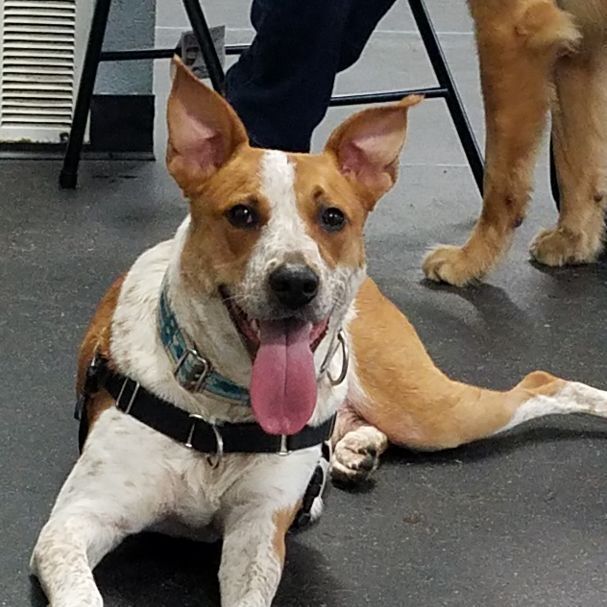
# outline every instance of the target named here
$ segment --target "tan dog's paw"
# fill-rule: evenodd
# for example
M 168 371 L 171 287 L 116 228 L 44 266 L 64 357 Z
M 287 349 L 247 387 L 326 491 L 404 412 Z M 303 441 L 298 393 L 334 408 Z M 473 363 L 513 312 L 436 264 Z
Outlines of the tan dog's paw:
M 482 276 L 482 274 L 474 264 L 471 264 L 469 258 L 461 247 L 449 245 L 439 245 L 428 253 L 423 260 L 422 264 L 422 268 L 427 278 L 437 282 L 444 282 L 455 286 L 462 287 Z
M 561 266 L 569 264 L 579 264 L 595 262 L 602 249 L 602 230 L 593 235 L 575 233 L 563 228 L 555 228 L 540 231 L 530 245 L 530 253 L 535 260 L 545 265 L 552 266 Z
M 379 430 L 371 426 L 363 426 L 345 434 L 343 438 L 338 442 L 334 449 L 331 472 L 332 478 L 336 483 L 350 485 L 360 483 L 368 479 L 371 473 L 379 467 L 379 456 L 387 447 L 387 437 Z

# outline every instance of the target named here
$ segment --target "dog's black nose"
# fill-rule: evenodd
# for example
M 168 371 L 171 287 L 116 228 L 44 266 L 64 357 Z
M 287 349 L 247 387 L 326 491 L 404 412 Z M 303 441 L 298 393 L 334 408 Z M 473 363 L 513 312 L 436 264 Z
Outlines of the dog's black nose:
M 279 267 L 270 274 L 269 279 L 269 284 L 273 293 L 280 303 L 290 309 L 294 310 L 302 307 L 312 301 L 318 292 L 319 284 L 319 276 L 307 266 L 302 264 L 286 264 Z

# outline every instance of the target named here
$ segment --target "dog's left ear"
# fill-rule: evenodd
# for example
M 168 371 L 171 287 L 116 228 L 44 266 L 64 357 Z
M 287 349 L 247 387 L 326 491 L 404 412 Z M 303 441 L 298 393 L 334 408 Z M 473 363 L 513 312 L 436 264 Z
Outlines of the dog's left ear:
M 230 105 L 218 94 L 204 84 L 176 57 L 173 61 L 174 73 L 172 88 L 169 98 L 167 111 L 168 131 L 167 164 L 169 171 L 186 195 L 228 161 L 237 149 L 248 142 L 247 134 L 244 126 Z
M 324 150 L 335 157 L 340 171 L 357 186 L 361 188 L 370 211 L 378 199 L 394 185 L 397 176 L 400 153 L 406 138 L 408 109 L 422 101 L 423 97 L 412 94 L 395 104 L 367 109 L 355 114 L 340 125 L 331 135 Z

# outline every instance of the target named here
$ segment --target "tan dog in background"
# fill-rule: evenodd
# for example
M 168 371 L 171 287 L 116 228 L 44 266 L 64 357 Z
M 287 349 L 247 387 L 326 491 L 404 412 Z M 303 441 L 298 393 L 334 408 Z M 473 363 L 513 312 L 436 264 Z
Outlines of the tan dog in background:
M 594 262 L 603 249 L 604 213 L 607 202 L 607 3 L 603 0 L 468 0 L 476 31 L 486 120 L 486 163 L 482 212 L 468 240 L 462 247 L 440 245 L 426 256 L 422 266 L 427 278 L 461 286 L 484 276 L 507 249 L 514 231 L 523 222 L 531 192 L 537 151 L 550 109 L 556 166 L 561 194 L 560 216 L 556 228 L 541 230 L 531 244 L 531 254 L 538 262 L 551 266 Z

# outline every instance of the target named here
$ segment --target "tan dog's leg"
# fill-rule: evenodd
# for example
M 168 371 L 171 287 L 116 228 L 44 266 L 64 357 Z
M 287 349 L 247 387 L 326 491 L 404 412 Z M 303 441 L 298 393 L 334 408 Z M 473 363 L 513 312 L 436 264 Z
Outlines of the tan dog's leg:
M 547 265 L 558 266 L 570 263 L 594 262 L 603 248 L 604 224 L 604 213 L 607 202 L 607 56 L 601 41 L 586 44 L 583 53 L 565 57 L 557 64 L 556 79 L 558 98 L 554 105 L 553 120 L 554 148 L 561 192 L 561 210 L 557 228 L 540 232 L 531 245 L 531 252 L 534 258 Z
M 385 452 L 389 444 L 386 435 L 375 427 L 368 424 L 355 410 L 349 403 L 338 412 L 336 425 L 332 440 L 334 448 L 331 469 L 331 475 L 334 481 L 344 484 L 350 484 L 362 482 L 373 472 L 378 468 L 380 456 Z
M 270 607 L 281 577 L 285 556 L 285 536 L 292 523 L 299 506 L 276 510 L 269 509 L 267 502 L 256 504 L 246 501 L 231 510 L 223 520 L 224 536 L 221 564 L 219 574 L 222 607 Z
M 463 247 L 440 246 L 427 255 L 422 265 L 427 278 L 460 286 L 482 277 L 508 248 L 513 231 L 524 219 L 530 194 L 537 149 L 544 127 L 550 99 L 551 78 L 557 56 L 572 47 L 579 37 L 568 14 L 558 9 L 552 0 L 468 0 L 475 21 L 479 54 L 487 133 L 483 210 L 472 233 Z

